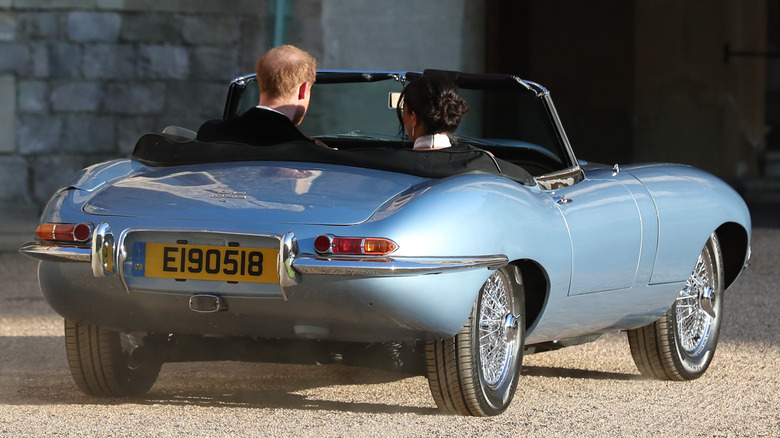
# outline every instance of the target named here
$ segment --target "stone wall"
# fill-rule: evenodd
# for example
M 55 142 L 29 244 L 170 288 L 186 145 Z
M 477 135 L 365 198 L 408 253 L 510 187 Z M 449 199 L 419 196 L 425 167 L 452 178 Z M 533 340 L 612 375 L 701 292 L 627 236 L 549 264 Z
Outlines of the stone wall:
M 128 155 L 141 134 L 175 124 L 196 129 L 203 120 L 220 117 L 229 79 L 252 70 L 255 57 L 267 46 L 268 3 L 264 1 L 203 1 L 15 0 L 1 0 L 0 5 L 0 189 L 0 202 L 42 203 L 75 172 L 87 165 L 105 159 Z
M 229 80 L 253 70 L 256 57 L 273 45 L 277 1 L 267 0 L 0 0 L 0 210 L 26 205 L 39 209 L 52 193 L 80 169 L 95 162 L 128 155 L 141 134 L 174 125 L 195 129 L 205 120 L 221 117 Z M 484 14 L 482 3 L 463 0 L 421 3 L 417 0 L 400 0 L 393 2 L 325 0 L 287 1 L 283 13 L 284 43 L 296 44 L 313 54 L 325 69 L 407 69 L 440 68 L 479 71 L 483 68 Z

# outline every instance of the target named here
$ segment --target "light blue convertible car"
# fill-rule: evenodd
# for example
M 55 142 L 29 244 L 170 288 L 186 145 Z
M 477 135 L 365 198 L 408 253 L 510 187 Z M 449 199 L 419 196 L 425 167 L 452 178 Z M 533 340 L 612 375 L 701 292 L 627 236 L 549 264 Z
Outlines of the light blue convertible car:
M 667 164 L 603 165 L 576 159 L 546 88 L 510 75 L 480 75 L 451 72 L 321 72 L 302 131 L 336 149 L 328 149 L 309 143 L 291 143 L 259 148 L 236 143 L 196 141 L 184 128 L 141 137 L 131 158 L 91 165 L 54 194 L 42 216 L 36 239 L 20 248 L 22 253 L 40 260 L 39 279 L 45 299 L 65 320 L 65 340 L 71 373 L 80 390 L 96 396 L 139 396 L 151 389 L 164 362 L 203 360 L 238 360 L 289 363 L 332 363 L 383 367 L 427 375 L 435 403 L 446 412 L 480 416 L 499 414 L 509 406 L 517 387 L 523 355 L 588 342 L 609 331 L 626 331 L 634 360 L 643 375 L 685 381 L 702 376 L 713 358 L 723 317 L 723 296 L 744 269 L 749 255 L 751 220 L 743 199 L 726 184 L 708 173 L 688 166 Z M 393 98 L 409 80 L 428 74 L 444 74 L 458 83 L 472 110 L 456 135 L 465 149 L 418 152 L 401 136 Z M 224 117 L 231 117 L 257 104 L 257 84 L 251 75 L 231 82 Z

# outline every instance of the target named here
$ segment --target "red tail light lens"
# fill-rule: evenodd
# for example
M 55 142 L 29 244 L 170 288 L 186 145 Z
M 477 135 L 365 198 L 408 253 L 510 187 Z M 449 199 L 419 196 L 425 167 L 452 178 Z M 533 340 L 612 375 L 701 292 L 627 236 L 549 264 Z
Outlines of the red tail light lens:
M 346 237 L 340 237 L 329 235 L 321 235 L 316 238 L 314 243 L 315 249 L 318 253 L 323 253 L 343 255 L 385 255 L 393 252 L 398 248 L 397 244 L 388 239 L 380 238 Z
M 315 249 L 318 253 L 326 253 L 331 252 L 332 242 L 332 236 L 326 235 L 321 235 L 316 238 L 314 243 Z
M 43 240 L 74 242 L 86 242 L 91 238 L 92 228 L 89 224 L 63 224 L 46 223 L 39 225 L 36 229 L 36 235 Z
M 348 238 L 334 237 L 332 247 L 332 252 L 336 254 L 362 254 L 361 247 L 362 239 L 356 238 Z

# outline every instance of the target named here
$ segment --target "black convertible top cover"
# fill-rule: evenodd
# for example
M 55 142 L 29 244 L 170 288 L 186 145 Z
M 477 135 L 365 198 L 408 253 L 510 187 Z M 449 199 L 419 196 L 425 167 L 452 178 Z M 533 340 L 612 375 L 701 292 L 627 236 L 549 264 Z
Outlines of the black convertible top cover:
M 343 150 L 330 149 L 310 142 L 294 142 L 262 147 L 230 142 L 210 142 L 180 139 L 180 137 L 151 133 L 139 138 L 131 157 L 147 166 L 158 167 L 223 162 L 252 161 L 283 161 L 324 163 L 381 170 L 437 179 L 464 173 L 481 172 L 504 176 L 526 185 L 535 185 L 534 181 L 530 174 L 520 167 L 494 157 L 486 151 L 475 148 L 457 146 L 443 150 L 425 151 L 371 147 Z

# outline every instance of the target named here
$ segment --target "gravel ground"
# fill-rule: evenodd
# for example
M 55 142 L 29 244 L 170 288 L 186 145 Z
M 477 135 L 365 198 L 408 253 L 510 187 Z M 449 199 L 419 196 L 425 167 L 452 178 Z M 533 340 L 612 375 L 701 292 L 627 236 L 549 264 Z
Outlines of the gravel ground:
M 406 377 L 391 373 L 340 366 L 289 366 L 224 362 L 165 364 L 158 381 L 144 400 L 102 400 L 81 395 L 71 380 L 66 363 L 61 319 L 48 308 L 37 289 L 35 262 L 13 253 L 0 253 L 0 300 L 0 436 L 193 436 L 411 436 L 673 436 L 780 436 L 780 305 L 775 287 L 780 283 L 780 229 L 757 229 L 754 234 L 752 266 L 726 295 L 726 315 L 716 356 L 710 369 L 702 378 L 691 382 L 666 382 L 643 379 L 634 367 L 624 333 L 608 334 L 595 343 L 526 357 L 518 392 L 512 405 L 501 417 L 469 418 L 437 414 L 424 377 Z

